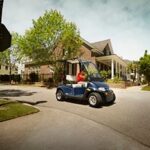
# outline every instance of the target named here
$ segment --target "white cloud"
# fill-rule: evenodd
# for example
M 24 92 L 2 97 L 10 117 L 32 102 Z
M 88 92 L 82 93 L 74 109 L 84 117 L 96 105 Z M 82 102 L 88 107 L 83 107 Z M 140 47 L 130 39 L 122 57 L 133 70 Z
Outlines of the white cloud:
M 112 41 L 112 43 L 115 53 L 129 59 L 137 59 L 143 55 L 145 49 L 150 49 L 149 38 L 150 40 L 150 33 L 149 29 L 150 19 L 150 0 L 138 0 L 134 1 L 128 0 L 71 0 L 43 0 L 45 1 L 39 0 L 13 0 L 4 2 L 3 17 L 3 21 L 9 29 L 11 31 L 15 31 L 23 34 L 25 30 L 32 26 L 32 20 L 37 18 L 44 13 L 45 10 L 55 9 L 60 10 L 67 20 L 75 22 L 80 30 L 82 37 L 91 42 L 102 40 L 110 38 Z

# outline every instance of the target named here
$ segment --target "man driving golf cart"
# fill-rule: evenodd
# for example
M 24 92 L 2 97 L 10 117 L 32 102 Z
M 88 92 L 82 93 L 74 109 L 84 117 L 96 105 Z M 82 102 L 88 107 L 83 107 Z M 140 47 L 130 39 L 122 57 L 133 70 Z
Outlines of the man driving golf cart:
M 86 75 L 84 71 L 85 70 L 82 70 L 78 73 L 77 78 L 77 82 L 82 82 L 86 80 Z
M 109 89 L 109 86 L 105 83 L 102 80 L 98 71 L 96 67 L 92 62 L 79 59 L 74 59 L 76 60 L 70 60 L 66 61 L 64 66 L 70 66 L 66 68 L 64 68 L 67 82 L 63 84 L 58 86 L 56 92 L 56 97 L 59 102 L 68 98 L 75 99 L 83 100 L 87 100 L 90 106 L 94 107 L 98 107 L 103 104 L 106 103 L 113 103 L 115 100 L 115 95 L 113 91 Z M 80 71 L 81 69 L 81 73 Z M 84 69 L 84 73 L 83 71 Z

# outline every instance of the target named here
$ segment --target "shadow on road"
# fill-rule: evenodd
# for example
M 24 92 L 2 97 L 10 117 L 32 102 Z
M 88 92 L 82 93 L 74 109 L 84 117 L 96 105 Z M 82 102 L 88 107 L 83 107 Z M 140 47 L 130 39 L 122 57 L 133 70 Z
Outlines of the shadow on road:
M 66 99 L 65 102 L 76 104 L 83 105 L 89 105 L 88 101 L 79 100 L 73 99 Z M 117 104 L 115 102 L 113 103 L 105 103 L 101 105 L 98 107 L 96 108 L 110 107 L 113 105 Z
M 18 90 L 8 89 L 6 90 L 0 90 L 0 97 L 12 97 L 25 96 L 30 96 L 36 93 L 37 92 L 27 92 L 22 90 Z
M 26 103 L 32 105 L 37 105 L 42 103 L 46 103 L 48 101 L 38 101 L 34 102 L 30 101 L 18 100 L 17 101 L 21 103 Z
M 111 103 L 107 103 L 103 104 L 104 107 L 108 107 L 116 104 L 115 102 Z
M 69 103 L 79 104 L 84 105 L 88 105 L 88 102 L 86 101 L 73 99 L 66 99 L 65 101 Z

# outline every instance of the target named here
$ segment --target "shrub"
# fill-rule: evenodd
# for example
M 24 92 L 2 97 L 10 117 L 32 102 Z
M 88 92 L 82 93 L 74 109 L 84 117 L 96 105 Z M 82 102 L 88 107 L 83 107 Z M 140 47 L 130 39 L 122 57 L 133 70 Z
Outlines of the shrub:
M 110 77 L 110 70 L 106 71 L 107 70 L 103 70 L 99 72 L 101 73 L 100 74 L 103 79 L 106 80 Z
M 117 76 L 115 76 L 113 80 L 114 83 L 118 83 L 122 80 Z
M 117 76 L 115 76 L 114 79 L 110 79 L 106 81 L 109 83 L 119 83 L 123 81 Z

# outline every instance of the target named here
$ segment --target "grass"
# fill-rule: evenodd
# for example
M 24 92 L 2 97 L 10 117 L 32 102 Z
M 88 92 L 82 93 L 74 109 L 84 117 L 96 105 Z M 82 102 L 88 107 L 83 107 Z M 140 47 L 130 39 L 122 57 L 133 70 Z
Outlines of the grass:
M 15 118 L 31 114 L 38 112 L 39 112 L 39 110 L 31 106 L 27 105 L 25 105 L 21 103 L 15 101 L 5 100 L 0 99 L 0 122 L 3 121 L 9 120 Z
M 150 86 L 145 86 L 141 89 L 145 91 L 150 91 Z

